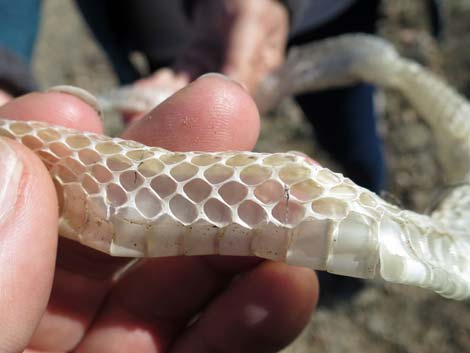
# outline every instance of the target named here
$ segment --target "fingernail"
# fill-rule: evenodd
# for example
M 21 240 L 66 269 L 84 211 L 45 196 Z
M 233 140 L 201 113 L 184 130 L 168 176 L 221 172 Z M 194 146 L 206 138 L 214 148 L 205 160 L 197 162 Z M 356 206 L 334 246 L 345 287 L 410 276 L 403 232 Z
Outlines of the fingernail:
M 72 95 L 88 104 L 90 106 L 98 113 L 101 118 L 102 115 L 102 110 L 99 103 L 97 99 L 94 95 L 87 91 L 81 88 L 75 86 L 65 85 L 58 85 L 48 89 L 47 92 L 56 92 L 68 94 Z
M 17 154 L 3 138 L 0 138 L 0 226 L 6 218 L 8 214 L 12 211 L 16 203 L 21 177 L 23 169 L 23 165 Z
M 204 78 L 217 78 L 225 80 L 236 84 L 242 88 L 242 89 L 246 90 L 246 87 L 241 83 L 240 82 L 233 79 L 226 75 L 219 73 L 215 72 L 212 72 L 201 75 L 202 76 L 198 77 L 198 80 Z

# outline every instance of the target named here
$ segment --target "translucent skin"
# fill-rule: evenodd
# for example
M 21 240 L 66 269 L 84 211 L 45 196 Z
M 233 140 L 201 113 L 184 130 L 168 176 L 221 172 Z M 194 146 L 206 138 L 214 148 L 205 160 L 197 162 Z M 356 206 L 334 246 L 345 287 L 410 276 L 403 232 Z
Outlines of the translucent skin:
M 0 120 L 0 135 L 14 138 L 36 152 L 48 168 L 55 183 L 60 201 L 60 234 L 91 247 L 115 256 L 146 257 L 211 254 L 257 256 L 349 276 L 371 278 L 378 275 L 391 282 L 410 284 L 432 289 L 448 298 L 463 299 L 470 295 L 468 277 L 469 265 L 467 256 L 470 246 L 461 232 L 429 217 L 398 209 L 367 190 L 356 185 L 350 180 L 308 161 L 303 157 L 290 153 L 264 154 L 247 152 L 189 153 L 172 152 L 131 141 L 81 132 L 37 122 Z

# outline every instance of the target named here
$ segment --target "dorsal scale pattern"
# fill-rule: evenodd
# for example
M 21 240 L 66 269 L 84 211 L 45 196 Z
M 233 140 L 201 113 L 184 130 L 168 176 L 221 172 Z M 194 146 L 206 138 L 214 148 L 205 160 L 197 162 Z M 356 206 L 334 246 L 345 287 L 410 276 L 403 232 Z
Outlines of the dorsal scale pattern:
M 36 152 L 49 170 L 56 186 L 60 202 L 60 234 L 113 256 L 147 257 L 220 254 L 224 255 L 257 256 L 349 276 L 368 278 L 379 276 L 390 282 L 411 284 L 432 289 L 447 297 L 462 299 L 470 296 L 468 255 L 470 247 L 461 230 L 445 226 L 443 222 L 390 205 L 371 192 L 356 185 L 342 175 L 308 162 L 304 157 L 288 153 L 266 154 L 249 152 L 189 153 L 172 152 L 131 141 L 72 130 L 39 122 L 0 119 L 0 135 L 15 139 Z

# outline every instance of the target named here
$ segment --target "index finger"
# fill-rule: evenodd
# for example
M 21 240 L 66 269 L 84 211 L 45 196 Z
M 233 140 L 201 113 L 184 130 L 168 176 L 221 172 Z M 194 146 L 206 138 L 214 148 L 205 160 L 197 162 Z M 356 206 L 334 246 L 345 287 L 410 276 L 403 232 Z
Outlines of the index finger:
M 217 326 L 221 327 L 218 318 L 226 317 L 226 328 L 235 328 L 240 321 L 248 323 L 240 333 L 236 347 L 247 347 L 266 343 L 266 347 L 282 345 L 292 339 L 305 323 L 314 304 L 317 291 L 313 272 L 296 269 L 281 263 L 253 268 L 257 263 L 248 258 L 192 256 L 194 257 L 147 259 L 123 276 L 110 293 L 108 300 L 87 336 L 78 348 L 77 352 L 123 352 L 138 346 L 140 352 L 168 351 L 173 344 L 177 351 L 198 351 L 192 343 L 202 336 L 208 337 L 207 330 L 215 332 L 208 340 L 215 348 L 225 330 L 212 330 Z M 156 145 L 178 151 L 197 150 L 213 151 L 251 149 L 255 143 L 259 128 L 259 116 L 252 99 L 238 86 L 217 75 L 199 79 L 163 103 L 147 116 L 131 125 L 123 136 L 143 142 L 148 145 Z M 255 301 L 259 302 L 271 288 L 275 288 L 269 301 L 260 306 L 262 311 L 268 313 L 269 320 L 259 324 L 255 330 L 250 329 L 252 320 L 248 322 L 242 317 L 246 307 Z M 238 273 L 251 269 L 251 275 L 239 277 L 240 286 L 225 288 Z M 205 313 L 198 325 L 187 328 L 188 321 L 203 310 Z M 266 336 L 266 332 L 277 328 L 281 333 L 277 337 Z M 219 304 L 207 306 L 216 296 Z
M 61 239 L 53 287 L 47 310 L 31 341 L 31 345 L 38 349 L 61 351 L 68 351 L 75 345 L 93 318 L 94 313 L 98 310 L 111 282 L 106 280 L 114 271 L 122 266 L 122 260 L 110 257 L 84 247 L 77 243 Z M 35 92 L 15 99 L 1 107 L 0 115 L 4 118 L 18 120 L 36 120 L 75 129 L 98 133 L 102 133 L 102 124 L 96 107 L 90 94 L 74 87 L 66 87 L 62 86 L 46 92 Z M 40 232 L 44 233 L 45 224 L 57 207 L 48 207 L 55 195 L 52 187 L 47 194 L 43 184 L 36 188 L 33 195 L 28 200 L 27 206 L 35 211 L 34 219 L 31 215 L 23 216 L 23 227 L 30 226 L 29 233 L 24 231 L 15 240 L 26 239 L 32 248 L 30 233 L 34 233 L 34 239 L 39 239 L 35 244 L 45 247 L 46 242 L 42 240 L 38 227 L 40 223 Z M 41 256 L 30 257 L 28 263 L 32 270 L 38 271 L 44 268 L 31 260 L 48 260 L 53 266 L 56 246 L 49 245 L 48 252 L 41 250 Z M 37 184 L 43 179 L 50 179 L 45 171 L 41 174 L 37 171 L 28 175 L 32 182 Z M 17 255 L 16 260 L 26 257 L 32 253 L 25 248 L 21 256 Z M 28 303 L 33 302 L 30 298 L 31 291 L 23 291 Z M 25 280 L 35 277 L 16 277 L 15 283 L 19 283 L 18 278 Z M 35 166 L 32 160 L 26 164 L 29 169 Z M 34 284 L 38 296 L 38 281 L 29 282 Z M 57 228 L 53 238 L 57 242 Z M 17 296 L 16 300 L 21 303 L 21 297 Z M 43 272 L 41 279 L 46 276 Z M 38 213 L 43 213 L 39 218 Z M 84 296 L 87 300 L 83 301 Z
M 12 175 L 11 158 L 0 158 L 0 196 L 5 196 L 1 188 L 9 188 L 16 197 L 6 218 L 0 214 L 0 264 L 2 269 L 0 276 L 0 315 L 7 325 L 1 325 L 0 344 L 8 350 L 17 351 L 28 342 L 44 312 L 50 293 L 57 249 L 57 237 L 58 207 L 54 187 L 48 172 L 37 157 L 20 144 L 0 139 L 0 149 L 14 151 L 19 161 L 17 165 L 17 182 L 3 185 Z M 100 121 L 94 109 L 80 99 L 71 95 L 57 92 L 39 93 L 29 94 L 13 100 L 0 107 L 0 116 L 7 119 L 22 120 L 34 120 L 97 132 L 101 131 Z M 2 199 L 3 204 L 7 201 Z

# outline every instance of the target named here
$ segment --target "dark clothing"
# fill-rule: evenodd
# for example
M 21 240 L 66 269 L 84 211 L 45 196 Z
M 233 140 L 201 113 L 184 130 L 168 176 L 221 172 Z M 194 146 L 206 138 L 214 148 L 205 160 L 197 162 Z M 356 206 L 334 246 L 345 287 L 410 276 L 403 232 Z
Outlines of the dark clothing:
M 359 84 L 359 85 L 309 94 L 305 94 L 295 98 L 309 120 L 313 124 L 315 133 L 319 142 L 344 169 L 345 174 L 358 184 L 378 193 L 383 189 L 385 178 L 385 164 L 382 145 L 377 132 L 377 121 L 374 106 L 374 88 L 368 84 Z M 356 2 L 345 12 L 338 17 L 320 27 L 292 39 L 288 45 L 299 45 L 346 33 L 375 33 L 378 14 L 379 0 L 362 0 Z
M 313 126 L 315 134 L 319 143 L 342 167 L 346 176 L 350 178 L 358 184 L 378 194 L 383 188 L 385 179 L 385 165 L 382 144 L 377 132 L 373 98 L 375 90 L 373 86 L 366 83 L 354 86 L 299 96 L 295 99 Z
M 181 0 L 161 1 L 135 0 L 131 1 L 125 0 L 75 0 L 93 33 L 105 51 L 121 83 L 128 84 L 133 82 L 142 76 L 132 64 L 129 58 L 130 54 L 135 51 L 143 53 L 148 62 L 150 73 L 162 67 L 171 65 L 173 61 L 185 48 L 190 36 L 189 22 L 183 11 L 183 4 Z

